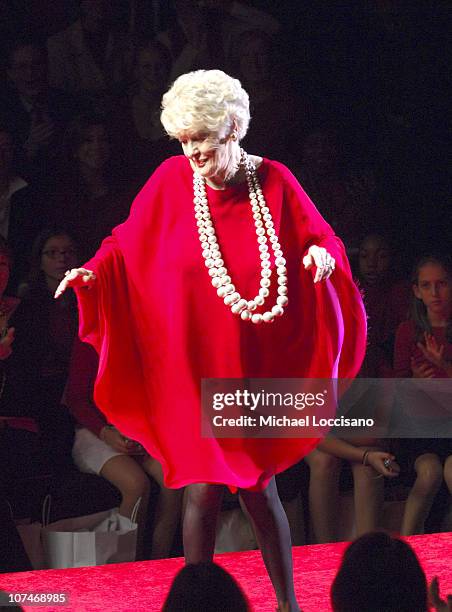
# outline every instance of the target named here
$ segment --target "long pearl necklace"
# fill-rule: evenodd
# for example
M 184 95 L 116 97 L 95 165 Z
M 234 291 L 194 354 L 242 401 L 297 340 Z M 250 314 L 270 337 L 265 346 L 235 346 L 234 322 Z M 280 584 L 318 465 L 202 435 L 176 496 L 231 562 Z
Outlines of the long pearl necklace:
M 195 171 L 193 177 L 194 199 L 195 216 L 203 255 L 213 287 L 217 289 L 217 294 L 231 310 L 233 314 L 240 315 L 242 320 L 258 324 L 262 322 L 269 323 L 284 313 L 284 308 L 288 303 L 287 272 L 286 263 L 274 226 L 270 211 L 266 204 L 256 171 L 255 165 L 251 161 L 245 151 L 241 148 L 241 164 L 244 168 L 249 191 L 249 197 L 256 229 L 257 239 L 261 262 L 261 274 L 260 287 L 257 295 L 251 300 L 244 299 L 236 289 L 225 265 L 218 242 L 209 209 L 204 178 Z M 269 309 L 261 313 L 253 312 L 259 307 L 263 306 L 269 294 L 272 272 L 271 268 L 268 241 L 270 242 L 275 260 L 278 289 L 278 297 L 275 304 Z

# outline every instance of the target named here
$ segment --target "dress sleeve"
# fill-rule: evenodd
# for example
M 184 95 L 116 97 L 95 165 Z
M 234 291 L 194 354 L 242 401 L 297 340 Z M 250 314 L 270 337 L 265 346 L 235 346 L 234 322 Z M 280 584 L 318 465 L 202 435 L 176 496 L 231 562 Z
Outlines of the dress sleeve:
M 333 370 L 335 376 L 346 379 L 353 378 L 359 371 L 365 354 L 367 338 L 367 320 L 361 294 L 353 278 L 343 243 L 323 217 L 291 172 L 282 164 L 273 162 L 282 180 L 284 192 L 284 206 L 289 208 L 288 222 L 293 224 L 298 237 L 297 241 L 301 248 L 299 253 L 300 261 L 300 282 L 303 283 L 306 275 L 302 261 L 310 246 L 315 245 L 325 248 L 335 260 L 336 264 L 335 270 L 330 278 L 315 285 L 315 309 L 318 343 L 325 343 L 325 329 L 331 329 L 331 343 L 330 352 L 334 354 L 340 345 L 338 369 Z M 312 281 L 316 271 L 314 265 L 309 272 Z M 305 284 L 306 300 L 310 289 Z

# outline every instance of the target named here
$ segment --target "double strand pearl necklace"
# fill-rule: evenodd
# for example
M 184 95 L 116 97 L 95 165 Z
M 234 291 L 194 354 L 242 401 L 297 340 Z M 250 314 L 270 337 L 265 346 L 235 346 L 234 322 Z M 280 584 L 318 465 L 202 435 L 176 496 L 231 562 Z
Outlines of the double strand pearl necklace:
M 231 310 L 233 314 L 240 315 L 242 320 L 258 324 L 262 322 L 269 323 L 284 313 L 284 308 L 288 303 L 287 272 L 286 263 L 274 226 L 270 211 L 266 204 L 257 175 L 255 166 L 242 148 L 240 164 L 244 166 L 249 192 L 249 197 L 254 220 L 261 263 L 261 273 L 260 288 L 257 295 L 251 300 L 244 299 L 236 290 L 224 262 L 213 225 L 206 193 L 205 179 L 195 171 L 193 177 L 195 215 L 203 255 L 213 287 L 217 289 L 217 294 Z M 271 268 L 268 241 L 270 241 L 275 260 L 278 289 L 278 297 L 275 304 L 269 309 L 261 313 L 253 312 L 259 307 L 263 306 L 269 294 L 272 272 Z

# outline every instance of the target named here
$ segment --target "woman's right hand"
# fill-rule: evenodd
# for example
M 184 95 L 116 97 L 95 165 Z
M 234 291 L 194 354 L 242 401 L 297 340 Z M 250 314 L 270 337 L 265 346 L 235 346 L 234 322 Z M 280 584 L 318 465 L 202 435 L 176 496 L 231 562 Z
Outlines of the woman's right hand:
M 69 287 L 86 287 L 88 288 L 93 285 L 96 279 L 96 275 L 90 270 L 83 268 L 75 268 L 67 271 L 64 278 L 60 283 L 56 290 L 54 297 L 57 298 L 64 293 L 65 290 Z

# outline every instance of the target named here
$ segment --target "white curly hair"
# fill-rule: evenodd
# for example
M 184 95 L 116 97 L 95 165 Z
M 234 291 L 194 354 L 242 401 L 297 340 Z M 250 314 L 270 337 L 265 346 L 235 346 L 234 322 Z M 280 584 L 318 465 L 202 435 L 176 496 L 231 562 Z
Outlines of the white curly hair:
M 178 138 L 185 133 L 197 133 L 205 131 L 215 134 L 222 138 L 231 132 L 235 123 L 238 139 L 241 140 L 246 134 L 250 120 L 249 101 L 248 95 L 241 85 L 240 81 L 231 77 L 220 70 L 199 70 L 180 75 L 162 98 L 161 120 L 165 130 L 171 138 Z

